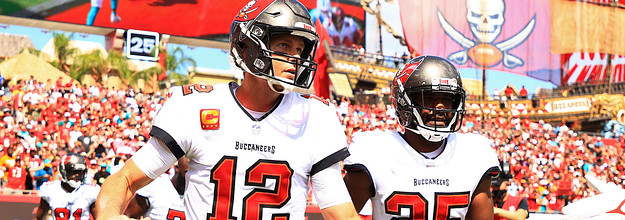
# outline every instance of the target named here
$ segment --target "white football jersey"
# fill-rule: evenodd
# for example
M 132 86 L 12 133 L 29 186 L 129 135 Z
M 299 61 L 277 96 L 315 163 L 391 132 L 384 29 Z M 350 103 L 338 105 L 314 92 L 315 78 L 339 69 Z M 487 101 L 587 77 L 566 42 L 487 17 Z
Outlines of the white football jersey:
M 148 209 L 144 215 L 144 217 L 149 217 L 152 219 L 183 220 L 185 219 L 184 212 L 184 207 L 183 196 L 179 195 L 172 183 L 168 175 L 164 174 L 152 182 L 141 189 L 137 190 L 136 194 L 148 198 L 149 205 Z
M 100 186 L 96 185 L 84 184 L 73 191 L 69 193 L 62 188 L 60 180 L 49 182 L 45 182 L 41 187 L 39 193 L 41 198 L 48 202 L 49 205 L 52 212 L 53 219 L 60 220 L 60 219 L 75 220 L 81 219 L 88 220 L 90 217 L 90 206 L 95 203 L 98 194 L 100 190 Z
M 449 135 L 445 148 L 439 156 L 433 159 L 428 159 L 413 149 L 396 131 L 384 131 L 377 130 L 368 132 L 358 132 L 354 135 L 349 150 L 351 155 L 345 160 L 345 170 L 364 170 L 370 177 L 375 192 L 371 199 L 373 207 L 373 219 L 379 220 L 386 219 L 465 219 L 472 196 L 480 181 L 486 175 L 496 174 L 498 170 L 498 159 L 495 151 L 491 148 L 487 139 L 479 135 L 454 133 Z
M 185 214 L 188 219 L 262 219 L 304 219 L 307 197 L 309 177 L 342 160 L 349 155 L 344 131 L 339 122 L 335 107 L 324 102 L 311 98 L 306 98 L 295 92 L 285 94 L 269 112 L 257 119 L 248 113 L 235 97 L 234 90 L 238 85 L 231 83 L 214 86 L 207 86 L 195 84 L 172 88 L 169 99 L 163 106 L 155 118 L 150 135 L 161 140 L 178 159 L 185 154 L 189 160 L 189 169 L 186 175 L 187 184 L 184 199 L 186 208 Z M 137 163 L 140 169 L 149 176 L 157 169 Z

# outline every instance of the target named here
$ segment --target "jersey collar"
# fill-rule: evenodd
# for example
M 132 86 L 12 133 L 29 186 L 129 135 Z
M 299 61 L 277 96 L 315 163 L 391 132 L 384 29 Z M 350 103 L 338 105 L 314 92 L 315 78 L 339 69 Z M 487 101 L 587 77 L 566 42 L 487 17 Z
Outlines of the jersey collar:
M 281 104 L 283 100 L 284 96 L 283 94 L 279 96 L 278 100 L 274 105 L 269 111 L 259 118 L 257 119 L 251 115 L 241 103 L 240 103 L 235 94 L 234 90 L 240 86 L 238 84 L 234 82 L 230 82 L 229 85 L 229 89 L 233 99 L 242 111 L 247 115 L 250 120 L 255 121 L 261 121 L 267 117 L 278 108 Z

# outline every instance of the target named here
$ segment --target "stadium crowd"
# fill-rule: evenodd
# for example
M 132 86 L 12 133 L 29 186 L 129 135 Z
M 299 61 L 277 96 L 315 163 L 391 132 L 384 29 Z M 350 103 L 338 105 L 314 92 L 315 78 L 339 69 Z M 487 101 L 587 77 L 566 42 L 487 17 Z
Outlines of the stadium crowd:
M 0 101 L 2 116 L 0 123 L 0 142 L 2 146 L 0 154 L 0 166 L 3 172 L 2 184 L 4 189 L 21 190 L 36 190 L 46 181 L 59 179 L 58 164 L 62 156 L 68 153 L 78 153 L 87 157 L 90 165 L 87 175 L 88 183 L 94 179 L 100 185 L 103 179 L 94 177 L 106 177 L 138 149 L 145 144 L 151 125 L 151 119 L 164 101 L 159 94 L 151 95 L 145 94 L 141 91 L 108 89 L 97 86 L 80 86 L 76 83 L 42 82 L 32 79 L 31 80 L 7 82 L 3 83 L 3 89 Z
M 2 116 L 0 123 L 0 166 L 1 188 L 4 193 L 23 193 L 35 192 L 44 182 L 59 179 L 58 165 L 61 157 L 68 153 L 78 153 L 87 157 L 90 165 L 87 175 L 87 182 L 100 184 L 108 175 L 121 167 L 124 161 L 145 144 L 151 127 L 151 120 L 165 101 L 161 93 L 150 94 L 130 89 L 123 90 L 98 86 L 81 86 L 77 83 L 45 82 L 30 80 L 5 81 L 0 92 L 0 108 Z M 479 133 L 489 138 L 500 159 L 510 165 L 508 174 L 512 181 L 511 193 L 525 196 L 528 200 L 531 212 L 559 213 L 564 205 L 597 193 L 586 182 L 583 176 L 590 173 L 602 180 L 622 186 L 625 179 L 624 160 L 621 156 L 624 152 L 625 136 L 607 139 L 573 131 L 564 125 L 555 127 L 541 121 L 533 122 L 517 115 L 486 118 L 474 115 L 466 115 L 460 131 Z M 335 102 L 348 139 L 355 131 L 369 129 L 403 129 L 398 124 L 392 106 L 383 104 L 370 105 L 351 103 L 349 99 L 343 98 Z

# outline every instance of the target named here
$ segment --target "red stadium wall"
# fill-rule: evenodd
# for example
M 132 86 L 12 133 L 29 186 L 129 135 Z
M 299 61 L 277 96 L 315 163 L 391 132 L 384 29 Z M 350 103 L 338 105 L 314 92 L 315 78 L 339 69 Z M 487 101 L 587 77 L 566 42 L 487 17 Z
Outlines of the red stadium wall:
M 28 195 L 0 195 L 0 214 L 0 219 L 32 219 L 35 215 L 40 200 L 40 196 Z

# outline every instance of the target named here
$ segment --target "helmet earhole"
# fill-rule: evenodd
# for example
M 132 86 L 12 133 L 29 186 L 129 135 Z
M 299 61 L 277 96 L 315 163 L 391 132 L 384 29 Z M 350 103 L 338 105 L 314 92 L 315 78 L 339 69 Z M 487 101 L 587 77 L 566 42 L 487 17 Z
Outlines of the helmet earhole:
M 412 114 L 410 112 L 406 111 L 402 111 L 402 125 L 404 126 L 408 126 L 412 120 Z
M 258 38 L 262 38 L 263 33 L 264 34 L 263 30 L 259 27 L 258 26 L 254 26 L 252 33 L 254 35 L 258 37 Z
M 236 45 L 243 50 L 246 50 L 247 49 L 247 45 L 245 43 L 241 42 L 237 42 L 237 44 Z
M 257 67 L 259 69 L 263 69 L 265 68 L 265 64 L 262 60 L 258 59 L 257 58 L 254 62 L 255 67 Z

